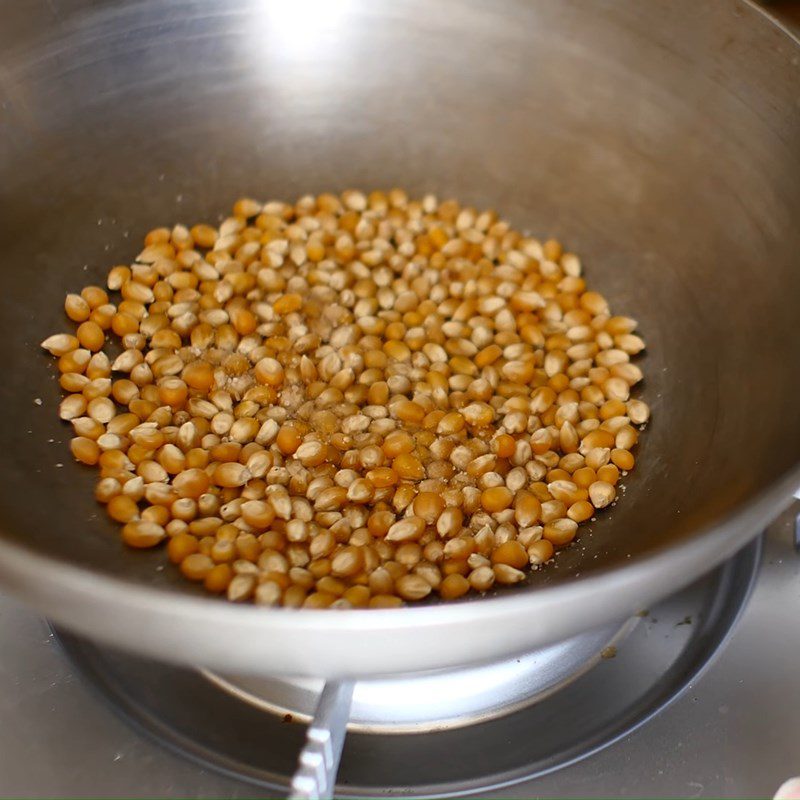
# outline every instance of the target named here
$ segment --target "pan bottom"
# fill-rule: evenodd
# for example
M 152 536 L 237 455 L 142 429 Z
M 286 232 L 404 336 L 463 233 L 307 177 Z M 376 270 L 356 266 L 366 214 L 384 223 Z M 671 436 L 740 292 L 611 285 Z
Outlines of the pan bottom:
M 745 604 L 758 571 L 761 543 L 758 539 L 722 566 L 688 588 L 659 603 L 635 622 L 586 634 L 573 641 L 497 665 L 450 672 L 451 682 L 437 675 L 383 681 L 361 690 L 340 766 L 337 796 L 425 795 L 448 796 L 496 790 L 573 763 L 625 736 L 659 712 L 691 684 L 724 644 Z M 316 684 L 222 677 L 201 670 L 162 664 L 104 648 L 59 630 L 61 645 L 83 674 L 128 720 L 175 751 L 222 772 L 278 792 L 286 791 L 305 737 L 304 719 L 314 706 Z M 559 668 L 558 647 L 564 657 Z M 587 657 L 579 664 L 580 651 Z
M 377 734 L 400 733 L 418 734 L 472 725 L 500 717 L 540 701 L 571 683 L 620 646 L 641 618 L 634 618 L 590 631 L 565 641 L 496 663 L 356 682 L 347 731 Z M 267 712 L 307 724 L 312 719 L 325 682 L 321 679 L 249 676 L 229 676 L 210 671 L 202 671 L 208 679 L 239 700 Z

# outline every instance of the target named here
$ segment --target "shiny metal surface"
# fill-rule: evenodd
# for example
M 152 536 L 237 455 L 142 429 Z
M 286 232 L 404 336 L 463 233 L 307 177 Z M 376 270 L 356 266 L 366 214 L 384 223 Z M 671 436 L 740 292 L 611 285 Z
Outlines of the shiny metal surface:
M 351 681 L 327 681 L 319 695 L 318 705 L 306 734 L 306 742 L 300 753 L 297 768 L 291 779 L 289 800 L 330 800 L 334 794 L 336 779 L 347 729 L 354 686 Z
M 568 1 L 318 2 L 64 2 L 4 3 L 0 42 L 0 218 L 4 311 L 0 321 L 9 369 L 0 388 L 4 416 L 0 469 L 0 576 L 8 589 L 77 630 L 147 654 L 242 673 L 366 676 L 473 663 L 549 643 L 634 612 L 730 555 L 776 512 L 799 480 L 800 418 L 796 413 L 800 340 L 792 336 L 800 290 L 800 229 L 795 223 L 800 194 L 799 44 L 750 4 L 736 0 L 661 3 Z M 37 342 L 61 325 L 62 295 L 130 257 L 133 240 L 155 224 L 214 217 L 240 193 L 276 197 L 326 189 L 395 185 L 497 207 L 518 226 L 563 239 L 584 257 L 588 275 L 620 311 L 637 315 L 650 346 L 644 365 L 654 418 L 623 502 L 527 587 L 490 599 L 399 611 L 283 613 L 231 606 L 194 594 L 157 553 L 126 553 L 91 499 L 91 474 L 70 464 L 59 423 L 53 369 Z
M 420 733 L 473 725 L 511 713 L 541 700 L 556 691 L 560 691 L 598 663 L 605 653 L 621 644 L 640 621 L 640 617 L 588 631 L 570 639 L 497 663 L 356 682 L 347 730 L 365 733 Z M 204 677 L 238 699 L 268 713 L 291 717 L 294 721 L 306 723 L 312 719 L 321 692 L 328 684 L 318 679 L 307 678 L 247 676 L 224 676 L 205 670 Z
M 761 572 L 753 594 L 729 644 L 707 672 L 672 705 L 631 735 L 589 758 L 551 774 L 502 790 L 503 797 L 717 797 L 770 797 L 785 778 L 797 772 L 800 756 L 797 721 L 800 710 L 800 674 L 795 665 L 800 646 L 800 561 L 792 547 L 793 514 L 786 514 L 766 536 Z M 0 795 L 7 797 L 141 797 L 256 798 L 266 793 L 252 785 L 220 774 L 177 755 L 130 726 L 74 668 L 51 637 L 46 623 L 7 597 L 0 597 L 0 714 Z M 635 675 L 645 671 L 650 658 L 669 649 L 675 636 L 689 636 L 693 626 L 674 627 L 675 617 L 644 624 L 639 630 L 648 637 L 647 660 L 630 664 Z M 618 657 L 606 666 L 617 667 L 621 662 Z

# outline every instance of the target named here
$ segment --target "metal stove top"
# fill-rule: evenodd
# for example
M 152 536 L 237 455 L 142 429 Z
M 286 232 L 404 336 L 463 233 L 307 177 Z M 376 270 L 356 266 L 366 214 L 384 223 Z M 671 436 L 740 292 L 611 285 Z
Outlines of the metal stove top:
M 619 796 L 730 797 L 770 796 L 787 777 L 800 773 L 800 672 L 797 668 L 800 638 L 800 556 L 794 546 L 794 509 L 783 514 L 766 534 L 762 569 L 751 600 L 728 645 L 709 670 L 674 703 L 641 728 L 605 750 L 574 765 L 503 791 L 505 797 Z M 3 597 L 0 605 L 0 796 L 165 797 L 259 797 L 266 792 L 246 783 L 227 778 L 174 754 L 130 727 L 76 671 L 60 649 L 45 620 Z M 669 636 L 672 626 L 653 624 L 653 636 Z

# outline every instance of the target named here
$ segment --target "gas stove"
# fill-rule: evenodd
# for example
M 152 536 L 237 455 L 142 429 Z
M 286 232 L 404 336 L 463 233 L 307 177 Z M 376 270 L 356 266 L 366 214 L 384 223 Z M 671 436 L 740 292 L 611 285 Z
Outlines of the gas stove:
M 388 680 L 356 687 L 337 791 L 341 795 L 475 795 L 516 797 L 613 796 L 737 797 L 770 796 L 786 778 L 800 772 L 800 672 L 796 667 L 800 643 L 800 562 L 795 531 L 796 506 L 781 515 L 760 540 L 697 584 L 644 611 L 640 617 L 510 661 L 440 677 Z M 311 682 L 246 679 L 166 666 L 124 655 L 52 629 L 45 620 L 7 598 L 0 600 L 0 636 L 4 645 L 0 668 L 0 796 L 209 797 L 255 797 L 276 794 L 289 779 L 319 688 Z

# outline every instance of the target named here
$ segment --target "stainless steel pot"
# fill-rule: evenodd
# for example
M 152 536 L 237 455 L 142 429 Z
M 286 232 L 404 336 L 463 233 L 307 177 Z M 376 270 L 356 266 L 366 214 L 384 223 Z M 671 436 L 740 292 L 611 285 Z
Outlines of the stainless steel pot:
M 800 480 L 800 416 L 797 411 L 800 340 L 795 331 L 800 289 L 800 45 L 756 7 L 736 0 L 475 2 L 465 0 L 234 2 L 42 2 L 3 4 L 0 65 L 0 252 L 2 259 L 3 422 L 0 455 L 0 577 L 7 588 L 60 622 L 97 638 L 159 657 L 243 672 L 368 676 L 478 662 L 550 642 L 644 607 L 731 555 L 775 514 Z M 111 264 L 130 260 L 139 237 L 154 225 L 214 218 L 242 193 L 271 199 L 352 186 L 369 188 L 394 185 L 497 208 L 519 227 L 562 238 L 584 257 L 588 275 L 619 311 L 637 316 L 650 346 L 644 365 L 653 418 L 622 502 L 527 586 L 464 602 L 387 611 L 297 612 L 233 606 L 192 591 L 158 553 L 128 553 L 91 498 L 93 473 L 71 463 L 55 411 L 59 394 L 52 365 L 37 343 L 65 325 L 60 310 L 64 292 L 101 278 Z

